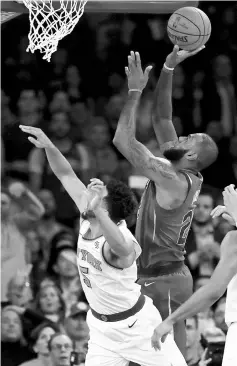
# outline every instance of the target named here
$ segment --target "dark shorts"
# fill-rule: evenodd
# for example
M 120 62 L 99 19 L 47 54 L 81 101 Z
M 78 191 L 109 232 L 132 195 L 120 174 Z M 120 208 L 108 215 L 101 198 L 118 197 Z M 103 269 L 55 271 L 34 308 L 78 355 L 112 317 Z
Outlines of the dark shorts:
M 140 277 L 137 282 L 137 283 L 141 285 L 141 290 L 142 294 L 146 295 L 153 299 L 153 303 L 159 311 L 163 320 L 172 312 L 173 312 L 191 296 L 193 292 L 193 283 L 192 276 L 187 266 L 183 264 L 181 268 L 170 274 L 166 274 L 154 277 Z

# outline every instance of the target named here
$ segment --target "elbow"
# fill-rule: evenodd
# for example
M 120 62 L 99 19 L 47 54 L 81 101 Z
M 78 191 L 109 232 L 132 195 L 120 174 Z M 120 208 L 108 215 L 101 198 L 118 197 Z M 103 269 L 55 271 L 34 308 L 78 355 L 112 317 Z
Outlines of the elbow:
M 222 284 L 211 284 L 210 282 L 209 290 L 208 290 L 211 302 L 214 303 L 224 294 L 226 290 L 226 286 L 222 286 Z

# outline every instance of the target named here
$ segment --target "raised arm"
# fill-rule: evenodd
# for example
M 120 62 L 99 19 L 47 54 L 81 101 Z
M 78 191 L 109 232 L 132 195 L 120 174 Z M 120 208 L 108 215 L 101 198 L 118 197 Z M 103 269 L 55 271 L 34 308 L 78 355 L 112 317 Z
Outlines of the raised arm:
M 16 212 L 13 217 L 17 224 L 21 226 L 22 228 L 28 225 L 30 221 L 35 221 L 40 219 L 45 212 L 44 208 L 42 204 L 39 200 L 25 185 L 20 182 L 15 182 L 10 184 L 8 188 L 10 193 L 12 197 L 14 197 L 17 203 L 20 208 L 20 212 Z
M 118 226 L 113 222 L 109 216 L 108 212 L 101 204 L 106 194 L 106 188 L 103 183 L 103 182 L 98 179 L 91 179 L 91 183 L 88 185 L 88 189 L 94 193 L 94 197 L 90 204 L 89 209 L 93 211 L 102 228 L 103 234 L 110 249 L 110 251 L 118 257 L 122 258 L 127 257 L 133 255 L 135 260 L 135 247 L 136 243 L 135 241 L 126 239 L 121 231 Z
M 237 273 L 237 231 L 230 231 L 224 238 L 221 245 L 221 258 L 211 278 L 208 283 L 197 291 L 183 304 L 173 313 L 167 318 L 155 330 L 152 339 L 152 347 L 160 349 L 160 339 L 163 340 L 172 329 L 172 328 L 175 323 L 186 319 L 213 305 L 224 293 L 230 281 Z
M 123 109 L 119 119 L 117 128 L 113 142 L 117 148 L 128 160 L 131 164 L 141 171 L 141 173 L 158 184 L 167 183 L 167 179 L 173 182 L 180 181 L 171 163 L 167 159 L 155 157 L 146 147 L 137 140 L 135 136 L 136 132 L 136 124 L 135 122 L 137 109 L 142 91 L 145 87 L 148 80 L 149 71 L 151 70 L 151 67 L 146 68 L 145 72 L 142 71 L 139 53 L 134 54 L 132 51 L 130 56 L 128 57 L 129 63 L 129 68 L 126 68 L 126 72 L 128 79 L 129 95 L 126 103 Z
M 74 172 L 71 166 L 67 160 L 45 134 L 41 129 L 33 127 L 27 126 L 20 126 L 21 130 L 26 133 L 34 136 L 28 137 L 29 141 L 33 143 L 36 147 L 45 149 L 46 155 L 51 168 L 53 172 L 61 182 L 68 193 L 74 201 L 77 206 L 82 213 L 85 208 L 84 196 L 83 194 L 86 189 L 85 185 L 79 179 Z
M 189 57 L 199 52 L 202 48 L 199 49 L 192 52 L 184 51 L 179 51 L 179 46 L 174 46 L 172 53 L 167 56 L 165 63 L 161 71 L 159 79 L 155 90 L 153 99 L 152 116 L 152 121 L 157 140 L 159 144 L 161 151 L 168 147 L 168 146 L 172 146 L 172 142 L 177 139 L 177 135 L 174 127 L 172 121 L 172 90 L 173 72 L 175 67 L 184 60 Z

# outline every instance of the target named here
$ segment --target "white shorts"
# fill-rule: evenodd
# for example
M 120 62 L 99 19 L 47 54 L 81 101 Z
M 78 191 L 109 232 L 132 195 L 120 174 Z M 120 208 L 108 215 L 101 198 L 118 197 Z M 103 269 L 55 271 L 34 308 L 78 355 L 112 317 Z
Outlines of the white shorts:
M 160 351 L 155 351 L 151 346 L 151 339 L 154 329 L 162 320 L 158 311 L 150 298 L 146 297 L 144 307 L 136 314 L 124 320 L 116 322 L 104 322 L 94 317 L 89 310 L 87 320 L 90 331 L 90 337 L 88 351 L 85 364 L 87 366 L 128 366 L 130 361 L 134 362 L 142 366 L 185 366 L 187 365 L 172 336 L 168 336 Z
M 237 354 L 236 350 L 237 342 L 237 322 L 235 322 L 230 325 L 227 333 L 225 345 L 224 355 L 223 359 L 222 366 L 236 366 L 237 364 Z

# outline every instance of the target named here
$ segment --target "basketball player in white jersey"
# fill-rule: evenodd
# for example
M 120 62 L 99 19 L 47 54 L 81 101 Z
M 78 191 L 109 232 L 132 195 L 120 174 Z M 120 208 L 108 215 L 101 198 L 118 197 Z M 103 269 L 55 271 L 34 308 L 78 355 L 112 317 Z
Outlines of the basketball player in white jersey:
M 160 349 L 162 343 L 165 339 L 167 335 L 172 329 L 173 325 L 178 321 L 186 319 L 209 307 L 219 299 L 223 295 L 227 287 L 227 293 L 225 317 L 228 329 L 222 366 L 237 366 L 237 353 L 236 349 L 237 343 L 237 231 L 230 231 L 223 240 L 221 246 L 221 255 L 220 260 L 208 284 L 202 287 L 196 292 L 182 305 L 172 314 L 168 317 L 156 328 L 152 337 L 152 346 L 156 349 Z M 227 219 L 237 226 L 237 191 L 233 185 L 226 187 L 223 193 L 224 202 L 225 206 L 219 206 L 213 210 L 212 214 L 213 218 L 222 215 Z
M 26 126 L 20 126 L 22 131 L 31 135 L 28 139 L 38 148 L 44 148 L 51 168 L 63 185 L 76 204 L 81 213 L 80 231 L 78 242 L 78 265 L 83 288 L 91 309 L 88 313 L 87 321 L 89 326 L 90 332 L 89 350 L 86 359 L 86 366 L 128 366 L 129 360 L 142 366 L 186 366 L 186 362 L 171 336 L 168 337 L 158 354 L 151 346 L 150 340 L 155 326 L 161 323 L 161 317 L 151 299 L 141 294 L 140 287 L 136 282 L 137 278 L 137 271 L 136 260 L 141 253 L 141 248 L 127 227 L 125 220 L 136 209 L 136 202 L 131 190 L 123 182 L 112 181 L 105 186 L 99 179 L 91 179 L 91 183 L 86 188 L 76 175 L 69 163 L 41 130 L 37 128 Z

